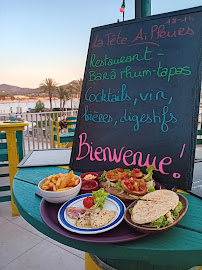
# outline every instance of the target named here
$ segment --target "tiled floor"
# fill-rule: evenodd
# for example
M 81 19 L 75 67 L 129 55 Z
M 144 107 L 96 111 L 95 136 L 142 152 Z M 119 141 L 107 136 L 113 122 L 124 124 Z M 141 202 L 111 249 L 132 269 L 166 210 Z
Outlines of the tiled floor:
M 12 217 L 11 212 L 10 202 L 2 202 L 0 205 L 0 269 L 5 270 L 47 270 L 85 270 L 84 252 L 63 245 L 47 237 L 35 229 L 20 216 Z

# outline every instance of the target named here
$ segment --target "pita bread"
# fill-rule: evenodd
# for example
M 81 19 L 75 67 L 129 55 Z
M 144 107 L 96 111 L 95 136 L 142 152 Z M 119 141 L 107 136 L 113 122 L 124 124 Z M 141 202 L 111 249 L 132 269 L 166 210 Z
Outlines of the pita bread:
M 95 229 L 98 228 L 102 227 L 106 225 L 115 217 L 116 213 L 116 211 L 115 211 L 102 210 L 97 213 L 91 213 L 90 220 L 91 228 Z
M 174 192 L 167 190 L 159 190 L 152 192 L 142 197 L 143 200 L 139 200 L 135 205 L 132 211 L 131 218 L 132 221 L 137 224 L 144 224 L 149 223 L 157 219 L 162 216 L 163 216 L 169 211 L 174 209 L 178 205 L 179 199 L 178 195 Z
M 137 224 L 144 224 L 149 223 L 157 219 L 161 216 L 164 216 L 170 209 L 164 204 L 157 202 L 157 203 L 153 201 L 143 201 L 141 200 L 137 202 L 132 211 L 131 218 L 132 221 Z
M 174 210 L 178 204 L 179 200 L 179 199 L 178 195 L 174 192 L 169 190 L 163 189 L 159 190 L 157 190 L 153 192 L 147 194 L 142 197 L 142 199 L 149 200 L 153 200 L 161 202 L 164 204 L 167 204 L 168 208 L 171 208 L 167 211 L 172 210 Z

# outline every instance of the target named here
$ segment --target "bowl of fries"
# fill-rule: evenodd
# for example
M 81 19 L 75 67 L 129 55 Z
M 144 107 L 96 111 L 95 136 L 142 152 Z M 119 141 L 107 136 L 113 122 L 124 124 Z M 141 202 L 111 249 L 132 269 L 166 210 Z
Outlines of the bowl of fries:
M 38 185 L 39 191 L 42 197 L 47 201 L 53 203 L 63 203 L 77 196 L 81 188 L 81 184 L 82 182 L 80 177 L 76 175 L 75 176 L 72 170 L 67 174 L 60 173 L 56 175 L 51 175 L 48 177 L 40 181 Z

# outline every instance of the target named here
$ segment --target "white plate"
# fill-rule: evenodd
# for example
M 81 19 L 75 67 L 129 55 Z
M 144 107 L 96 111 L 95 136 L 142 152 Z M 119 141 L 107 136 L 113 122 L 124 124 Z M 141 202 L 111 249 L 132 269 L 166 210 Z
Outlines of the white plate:
M 105 210 L 116 211 L 117 213 L 116 215 L 110 223 L 103 227 L 95 229 L 83 229 L 76 227 L 74 223 L 75 222 L 72 218 L 71 220 L 66 213 L 66 208 L 69 207 L 78 207 L 83 208 L 83 199 L 87 197 L 93 195 L 90 193 L 86 194 L 85 194 L 78 196 L 67 202 L 62 205 L 58 212 L 58 220 L 61 225 L 66 229 L 72 232 L 74 232 L 80 234 L 96 234 L 104 232 L 112 229 L 118 225 L 119 224 L 120 224 L 123 219 L 125 210 L 126 210 L 125 206 L 121 200 L 114 196 L 110 195 L 107 196 L 103 209 Z

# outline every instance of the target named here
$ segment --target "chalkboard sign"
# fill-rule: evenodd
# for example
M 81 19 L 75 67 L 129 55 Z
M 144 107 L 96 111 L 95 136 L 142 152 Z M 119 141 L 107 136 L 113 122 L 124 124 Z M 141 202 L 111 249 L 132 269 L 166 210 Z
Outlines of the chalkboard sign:
M 93 171 L 108 170 L 119 167 L 124 168 L 131 168 L 138 167 L 144 172 L 149 164 L 155 165 L 154 179 L 169 188 L 175 186 L 185 189 L 190 189 L 192 182 L 200 93 L 201 86 L 200 75 L 201 57 L 202 7 L 190 9 L 134 20 L 98 27 L 92 29 L 85 71 L 78 118 L 70 164 L 71 169 L 78 171 Z

